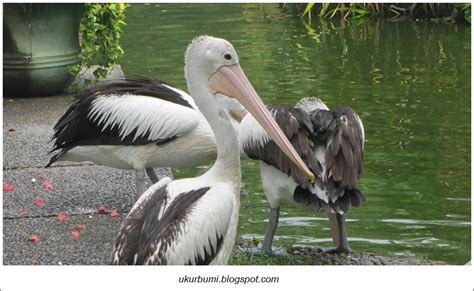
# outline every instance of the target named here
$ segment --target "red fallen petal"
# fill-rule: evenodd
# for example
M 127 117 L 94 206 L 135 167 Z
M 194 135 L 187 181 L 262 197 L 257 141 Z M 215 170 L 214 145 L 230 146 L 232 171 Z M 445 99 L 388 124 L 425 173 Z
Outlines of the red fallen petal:
M 76 239 L 80 236 L 80 232 L 75 230 L 73 231 L 71 231 L 71 236 L 75 239 Z
M 46 190 L 49 190 L 53 188 L 52 182 L 51 184 L 49 181 L 45 180 L 42 185 L 42 188 Z
M 38 235 L 34 234 L 32 234 L 30 238 L 30 241 L 34 243 L 38 242 L 40 239 Z
M 113 210 L 110 212 L 110 216 L 112 217 L 116 217 L 120 215 L 120 214 L 117 210 Z
M 35 202 L 36 205 L 39 206 L 44 206 L 45 204 L 44 199 L 40 198 L 37 198 Z
M 14 185 L 12 184 L 3 184 L 3 191 L 13 191 L 14 189 Z
M 68 215 L 66 213 L 62 212 L 58 214 L 57 219 L 60 221 L 67 221 L 68 219 Z
M 97 213 L 108 213 L 108 209 L 105 207 L 100 207 L 99 209 L 98 207 Z
M 16 215 L 18 216 L 16 217 L 23 217 L 28 215 L 28 211 L 25 209 L 20 209 L 22 210 L 18 211 Z
M 82 230 L 87 228 L 87 225 L 85 224 L 76 224 L 77 228 L 82 229 Z
M 35 259 L 31 259 L 33 260 L 31 261 L 33 265 L 35 265 L 39 264 L 39 261 Z

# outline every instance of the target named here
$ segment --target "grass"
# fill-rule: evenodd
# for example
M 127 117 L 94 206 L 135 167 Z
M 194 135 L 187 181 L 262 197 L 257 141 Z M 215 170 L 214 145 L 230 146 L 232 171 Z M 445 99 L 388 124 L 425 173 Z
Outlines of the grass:
M 314 263 L 312 257 L 304 257 L 296 256 L 291 254 L 287 255 L 282 255 L 264 254 L 254 255 L 247 253 L 234 253 L 230 260 L 229 265 L 313 265 Z

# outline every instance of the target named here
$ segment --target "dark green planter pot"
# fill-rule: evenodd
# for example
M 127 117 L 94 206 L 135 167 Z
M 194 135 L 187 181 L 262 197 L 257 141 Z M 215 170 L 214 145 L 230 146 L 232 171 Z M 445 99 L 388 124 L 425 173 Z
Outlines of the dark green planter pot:
M 79 63 L 79 54 L 80 50 L 78 32 L 83 10 L 83 4 L 3 4 L 4 10 L 4 23 L 3 39 L 4 43 L 3 58 L 3 72 L 4 96 L 9 97 L 42 96 L 49 96 L 58 94 L 64 91 L 71 82 L 73 77 L 68 71 L 68 66 Z

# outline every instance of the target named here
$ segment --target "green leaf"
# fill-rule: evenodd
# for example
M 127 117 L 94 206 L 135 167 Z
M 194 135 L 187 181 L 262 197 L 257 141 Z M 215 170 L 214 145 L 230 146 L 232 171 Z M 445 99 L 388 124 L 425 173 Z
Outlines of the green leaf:
M 105 77 L 107 72 L 107 68 L 113 66 L 115 63 L 124 53 L 120 45 L 119 40 L 122 34 L 122 28 L 125 24 L 125 9 L 128 5 L 121 3 L 85 3 L 85 11 L 80 25 L 81 45 L 82 49 L 80 55 L 82 65 L 88 67 L 95 65 L 103 66 L 94 71 L 94 77 Z
M 319 14 L 320 17 L 322 18 L 325 14 L 327 10 L 329 7 L 330 3 L 323 3 L 322 6 L 321 10 Z
M 306 14 L 310 12 L 315 3 L 307 3 L 306 7 L 302 15 L 302 17 L 306 15 Z

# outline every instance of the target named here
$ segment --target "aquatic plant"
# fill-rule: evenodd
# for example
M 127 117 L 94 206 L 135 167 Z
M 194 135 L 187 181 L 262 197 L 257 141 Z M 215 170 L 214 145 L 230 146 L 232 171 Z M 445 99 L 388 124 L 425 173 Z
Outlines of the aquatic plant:
M 302 17 L 307 17 L 310 22 L 313 15 L 323 19 L 330 19 L 338 15 L 345 20 L 350 18 L 355 19 L 369 17 L 387 17 L 393 19 L 397 19 L 403 17 L 424 18 L 428 18 L 434 21 L 445 22 L 465 21 L 471 23 L 471 3 L 307 3 L 303 4 L 295 3 L 291 4 L 293 11 L 298 11 Z

